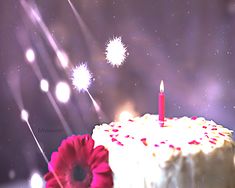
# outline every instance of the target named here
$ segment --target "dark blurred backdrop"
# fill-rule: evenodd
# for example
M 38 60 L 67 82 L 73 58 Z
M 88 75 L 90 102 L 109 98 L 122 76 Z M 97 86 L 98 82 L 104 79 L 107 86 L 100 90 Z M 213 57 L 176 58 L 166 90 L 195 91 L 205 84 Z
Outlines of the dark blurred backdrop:
M 231 0 L 81 0 L 71 0 L 84 24 L 78 23 L 67 0 L 33 1 L 26 1 L 37 6 L 43 21 L 60 48 L 66 52 L 71 66 L 65 70 L 58 65 L 58 60 L 55 53 L 52 49 L 39 26 L 31 21 L 26 11 L 22 7 L 20 1 L 9 0 L 0 2 L 0 86 L 1 90 L 0 123 L 0 184 L 28 179 L 31 173 L 36 170 L 43 174 L 47 171 L 47 166 L 37 147 L 27 126 L 20 118 L 20 110 L 17 105 L 17 101 L 21 101 L 30 114 L 29 121 L 48 158 L 66 136 L 60 121 L 46 94 L 41 91 L 39 86 L 40 82 L 35 74 L 31 65 L 26 61 L 25 52 L 28 47 L 34 49 L 37 63 L 43 75 L 50 83 L 50 90 L 53 96 L 56 83 L 62 79 L 70 85 L 72 90 L 71 97 L 68 103 L 64 104 L 56 102 L 64 117 L 74 134 L 91 133 L 94 125 L 106 121 L 113 121 L 122 110 L 127 110 L 137 115 L 148 113 L 157 113 L 157 96 L 159 89 L 160 80 L 164 80 L 166 97 L 166 116 L 203 116 L 227 127 L 234 130 L 235 100 L 235 1 Z M 106 117 L 102 119 L 98 118 L 88 94 L 84 92 L 80 93 L 74 89 L 71 83 L 71 67 L 77 65 L 82 62 L 86 62 L 93 75 L 94 80 L 88 90 L 100 106 Z M 105 56 L 105 44 L 115 36 L 121 36 L 129 54 L 124 64 L 118 68 L 106 63 Z

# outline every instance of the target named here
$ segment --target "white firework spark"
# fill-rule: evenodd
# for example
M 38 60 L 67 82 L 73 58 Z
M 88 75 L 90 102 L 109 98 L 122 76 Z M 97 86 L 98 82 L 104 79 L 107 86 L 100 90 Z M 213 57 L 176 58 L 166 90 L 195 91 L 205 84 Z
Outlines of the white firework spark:
M 22 109 L 21 112 L 21 119 L 26 122 L 27 122 L 29 117 L 29 113 L 24 109 Z
M 72 82 L 76 89 L 78 89 L 79 93 L 81 91 L 87 91 L 92 81 L 91 78 L 92 80 L 92 75 L 88 69 L 86 64 L 82 64 L 78 66 L 73 69 L 72 78 Z
M 123 64 L 125 60 L 128 55 L 126 46 L 122 43 L 122 41 L 121 37 L 114 37 L 113 39 L 108 42 L 106 46 L 106 50 L 105 55 L 106 53 L 106 58 L 107 62 L 114 66 L 118 66 L 117 67 Z

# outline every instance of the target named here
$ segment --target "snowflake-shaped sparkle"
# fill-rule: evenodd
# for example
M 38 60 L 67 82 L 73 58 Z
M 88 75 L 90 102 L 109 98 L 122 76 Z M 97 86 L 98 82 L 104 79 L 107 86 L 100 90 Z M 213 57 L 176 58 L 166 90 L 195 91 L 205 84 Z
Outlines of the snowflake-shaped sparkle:
M 87 91 L 92 81 L 92 75 L 87 67 L 87 65 L 83 63 L 83 64 L 80 65 L 75 67 L 73 70 L 72 77 L 72 82 L 76 89 L 78 89 L 79 93 L 81 91 Z
M 109 41 L 106 46 L 106 50 L 105 55 L 106 53 L 106 58 L 107 62 L 114 66 L 116 66 L 118 67 L 123 64 L 125 60 L 128 55 L 126 46 L 122 43 L 122 41 L 121 37 L 115 37 Z

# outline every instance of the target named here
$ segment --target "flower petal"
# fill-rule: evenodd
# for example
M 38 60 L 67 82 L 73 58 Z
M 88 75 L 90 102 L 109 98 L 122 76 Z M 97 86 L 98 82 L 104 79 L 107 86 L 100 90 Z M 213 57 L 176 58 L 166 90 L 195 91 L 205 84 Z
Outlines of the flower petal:
M 98 164 L 104 162 L 108 162 L 108 151 L 102 146 L 97 146 L 93 151 L 93 152 L 89 159 L 88 163 L 91 168 L 91 169 L 95 168 Z
M 61 188 L 60 184 L 62 184 L 63 188 L 65 184 L 66 186 L 66 182 L 63 176 L 58 177 L 58 180 L 55 178 L 52 172 L 47 173 L 44 177 L 44 178 L 46 182 L 46 188 Z M 58 181 L 59 179 L 60 183 Z
M 49 172 L 45 174 L 44 177 L 45 181 L 47 181 L 54 177 L 52 172 Z
M 109 163 L 103 162 L 101 163 L 95 168 L 94 168 L 92 172 L 95 173 L 100 173 L 98 174 L 107 173 L 112 173 L 112 171 L 109 165 L 107 164 Z
M 68 166 L 69 167 L 66 162 L 61 156 L 60 153 L 56 152 L 53 152 L 51 158 L 51 160 L 49 166 L 48 165 L 49 171 L 55 170 L 54 171 L 57 173 L 65 173 L 69 170 Z
M 67 165 L 71 168 L 72 165 L 73 167 L 73 161 L 75 161 L 76 160 L 75 149 L 73 145 L 73 143 L 69 142 L 65 142 L 64 140 L 62 144 L 58 149 L 58 153 L 60 153 L 61 157 L 62 157 L 66 164 Z
M 94 141 L 91 137 L 90 135 L 84 135 L 82 136 L 77 136 L 77 138 L 74 142 L 74 146 L 76 151 L 76 158 L 80 160 L 79 164 L 87 165 L 87 161 L 92 152 L 92 151 L 94 147 Z
M 86 155 L 90 156 L 89 155 L 93 152 L 92 151 L 94 148 L 94 141 L 90 135 L 85 135 L 85 139 L 86 145 L 85 143 L 86 147 Z
M 91 188 L 112 188 L 113 186 L 113 179 L 111 174 L 107 174 L 109 175 L 105 174 L 106 175 L 101 174 L 93 174 L 93 179 L 91 184 Z

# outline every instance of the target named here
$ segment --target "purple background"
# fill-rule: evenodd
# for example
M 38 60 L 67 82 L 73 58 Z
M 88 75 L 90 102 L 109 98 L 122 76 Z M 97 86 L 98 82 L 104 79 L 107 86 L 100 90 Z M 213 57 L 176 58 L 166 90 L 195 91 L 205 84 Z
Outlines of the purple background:
M 134 110 L 140 115 L 146 113 L 157 113 L 157 96 L 159 89 L 160 80 L 164 79 L 166 98 L 166 116 L 203 116 L 227 127 L 234 130 L 235 100 L 235 62 L 235 1 L 229 0 L 184 0 L 180 1 L 170 0 L 81 0 L 72 1 L 92 36 L 91 40 L 85 40 L 88 33 L 84 33 L 81 25 L 79 25 L 67 1 L 63 0 L 39 1 L 35 1 L 43 20 L 59 46 L 68 54 L 71 64 L 76 65 L 86 61 L 95 79 L 89 90 L 107 117 L 104 121 L 110 122 L 114 119 L 119 108 L 128 103 L 132 104 Z M 25 123 L 20 120 L 20 111 L 13 96 L 22 97 L 23 104 L 30 114 L 30 122 L 48 158 L 66 136 L 59 120 L 46 95 L 40 91 L 39 82 L 32 69 L 24 57 L 25 49 L 31 46 L 35 51 L 38 65 L 44 76 L 50 83 L 52 93 L 54 96 L 54 88 L 57 81 L 65 79 L 72 87 L 71 80 L 57 64 L 55 54 L 40 29 L 32 23 L 18 1 L 9 0 L 0 2 L 0 86 L 1 90 L 0 123 L 0 184 L 28 178 L 33 169 L 37 169 L 43 174 L 47 171 L 47 167 Z M 99 122 L 91 101 L 86 93 L 80 93 L 73 89 L 70 102 L 66 104 L 58 104 L 61 111 L 72 130 L 74 134 L 91 133 L 93 126 Z M 105 62 L 105 44 L 114 36 L 121 36 L 129 54 L 123 66 L 115 68 Z M 57 78 L 53 78 L 47 67 L 48 64 L 52 66 Z M 9 175 L 10 170 L 15 171 L 15 177 L 11 179 Z M 66 73 L 70 74 L 72 69 L 67 69 Z M 42 54 L 47 54 L 43 58 Z

